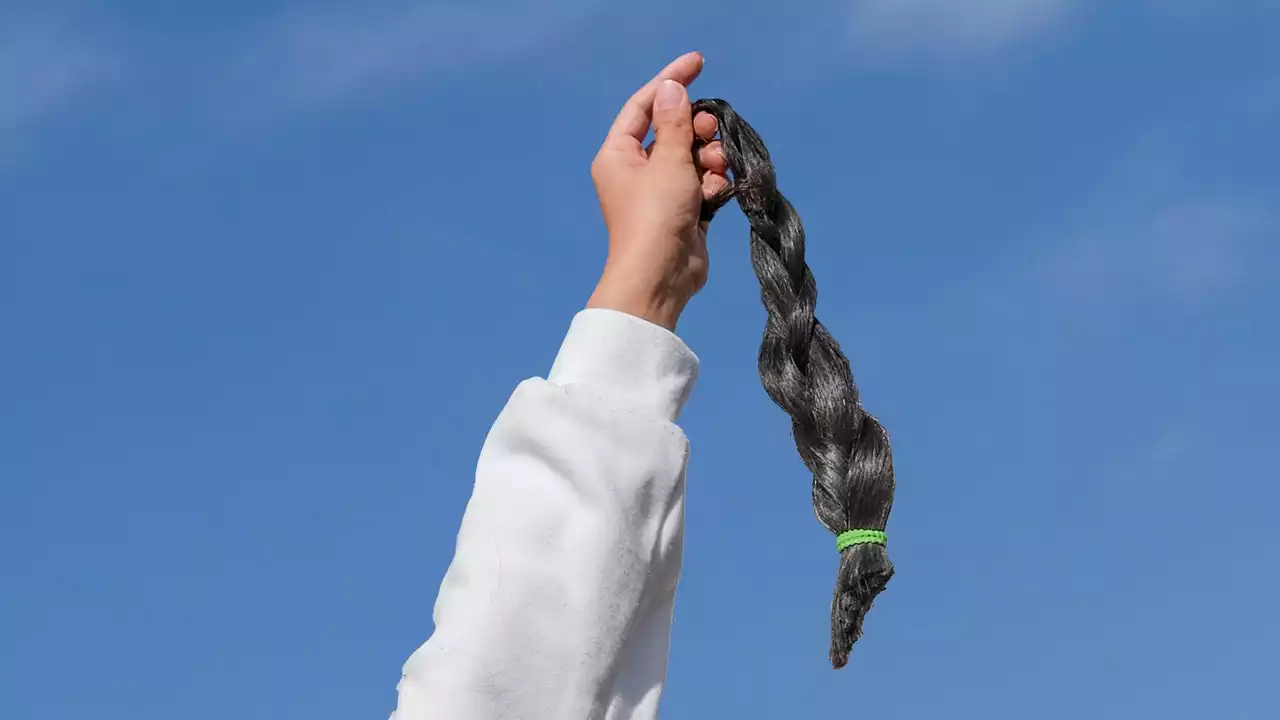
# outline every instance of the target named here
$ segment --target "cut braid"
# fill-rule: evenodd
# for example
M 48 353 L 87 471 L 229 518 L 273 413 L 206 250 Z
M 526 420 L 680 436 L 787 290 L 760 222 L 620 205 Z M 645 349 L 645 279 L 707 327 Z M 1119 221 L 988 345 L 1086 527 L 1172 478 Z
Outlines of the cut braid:
M 805 234 L 797 211 L 777 189 L 774 166 L 760 136 L 724 100 L 704 99 L 693 104 L 693 113 L 707 112 L 718 120 L 718 133 L 732 178 L 730 187 L 704 203 L 703 218 L 708 219 L 734 196 L 750 224 L 751 261 L 758 278 L 767 319 L 758 361 L 760 380 L 771 399 L 790 416 L 798 454 L 813 476 L 812 495 L 816 518 L 836 536 L 855 530 L 885 530 L 892 506 L 895 486 L 889 437 L 879 422 L 862 408 L 848 360 L 833 337 L 815 316 L 817 287 L 805 257 Z M 842 550 L 831 612 L 830 660 L 835 668 L 846 666 L 851 648 L 861 634 L 864 615 L 895 572 L 882 542 L 853 544 Z

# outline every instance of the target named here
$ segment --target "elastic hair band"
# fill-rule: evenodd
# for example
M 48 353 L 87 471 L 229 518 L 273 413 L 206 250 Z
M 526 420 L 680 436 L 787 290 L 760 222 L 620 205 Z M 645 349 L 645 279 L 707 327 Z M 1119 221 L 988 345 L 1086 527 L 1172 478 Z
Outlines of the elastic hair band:
M 836 537 L 837 549 L 840 553 L 849 547 L 862 544 L 875 544 L 883 546 L 887 544 L 887 533 L 883 531 L 864 529 L 856 529 L 841 533 Z

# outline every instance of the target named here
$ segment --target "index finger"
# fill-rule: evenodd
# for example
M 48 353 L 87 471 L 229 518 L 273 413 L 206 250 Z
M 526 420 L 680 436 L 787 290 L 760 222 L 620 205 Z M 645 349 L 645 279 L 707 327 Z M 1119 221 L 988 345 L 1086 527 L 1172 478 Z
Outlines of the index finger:
M 708 113 L 704 112 L 699 112 L 694 119 L 694 127 L 696 135 L 701 141 L 709 143 L 714 139 L 718 131 L 718 122 L 715 117 Z
M 703 64 L 703 57 L 698 52 L 690 52 L 678 58 L 665 67 L 658 75 L 641 88 L 627 101 L 614 122 L 606 139 L 606 145 L 624 143 L 639 145 L 647 134 L 652 118 L 652 108 L 658 86 L 663 80 L 672 79 L 686 86 L 693 82 L 701 71 Z

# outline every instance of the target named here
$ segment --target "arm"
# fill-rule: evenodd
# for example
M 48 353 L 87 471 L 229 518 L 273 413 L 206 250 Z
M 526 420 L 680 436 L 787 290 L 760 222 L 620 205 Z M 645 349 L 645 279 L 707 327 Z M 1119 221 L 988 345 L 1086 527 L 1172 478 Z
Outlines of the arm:
M 519 718 L 654 718 L 665 674 L 674 595 L 681 562 L 685 465 L 689 444 L 674 422 L 694 382 L 698 361 L 677 337 L 663 328 L 614 310 L 585 310 L 574 321 L 547 380 L 529 380 L 518 387 L 486 440 L 453 562 L 445 578 L 435 608 L 436 633 L 405 665 L 396 720 Z
M 585 310 L 576 317 L 547 379 L 521 383 L 492 429 L 481 453 L 474 490 L 435 609 L 435 634 L 405 664 L 394 720 L 653 720 L 665 677 L 674 594 L 681 564 L 685 467 L 689 443 L 674 423 L 693 385 L 698 360 L 673 333 L 681 311 L 706 280 L 707 260 L 701 203 L 728 185 L 714 119 L 704 114 L 694 119 L 685 87 L 701 70 L 702 58 L 693 52 L 676 60 L 634 95 L 620 113 L 591 169 L 610 238 L 604 273 Z M 652 122 L 656 142 L 650 151 L 641 144 Z M 705 144 L 694 154 L 695 125 Z

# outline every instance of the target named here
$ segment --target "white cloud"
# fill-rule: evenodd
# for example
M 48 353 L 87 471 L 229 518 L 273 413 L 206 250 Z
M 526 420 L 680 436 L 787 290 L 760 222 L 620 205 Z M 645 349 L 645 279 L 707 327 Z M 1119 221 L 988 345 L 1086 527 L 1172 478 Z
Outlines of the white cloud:
M 508 59 L 544 44 L 569 31 L 601 6 L 604 0 L 373 0 L 341 7 L 299 6 L 264 23 L 228 63 L 222 100 L 230 105 L 232 113 L 254 117 L 282 113 L 331 109 L 413 87 L 482 63 Z
M 852 0 L 851 17 L 853 37 L 862 51 L 884 55 L 923 55 L 935 57 L 951 57 L 959 55 L 985 55 L 1031 39 L 1053 29 L 1079 4 L 1079 0 Z
M 1244 203 L 1209 200 L 1198 200 L 1169 205 L 1145 220 L 1116 229 L 1086 233 L 1057 250 L 1046 265 L 1047 276 L 1053 288 L 1075 301 L 1105 304 L 1114 307 L 1115 301 L 1144 297 L 1196 306 L 1210 302 L 1238 288 L 1258 266 L 1280 237 L 1275 220 L 1263 210 Z
M 1267 228 L 1262 213 L 1254 209 L 1224 203 L 1198 202 L 1171 207 L 1158 216 L 1151 222 L 1146 249 L 1151 263 L 1148 272 L 1154 282 L 1180 298 L 1195 301 L 1234 287 L 1244 279 L 1254 243 Z
M 30 143 L 43 127 L 72 109 L 79 103 L 114 80 L 121 66 L 120 58 L 97 38 L 62 19 L 26 16 L 10 17 L 0 14 L 0 155 L 20 150 Z

